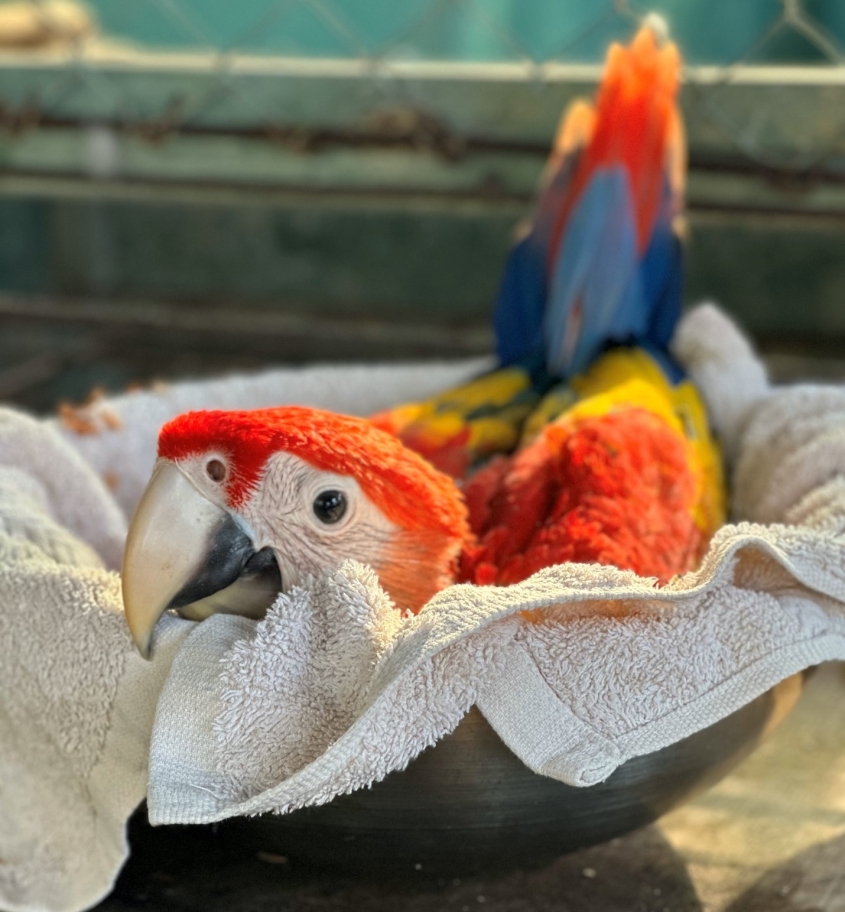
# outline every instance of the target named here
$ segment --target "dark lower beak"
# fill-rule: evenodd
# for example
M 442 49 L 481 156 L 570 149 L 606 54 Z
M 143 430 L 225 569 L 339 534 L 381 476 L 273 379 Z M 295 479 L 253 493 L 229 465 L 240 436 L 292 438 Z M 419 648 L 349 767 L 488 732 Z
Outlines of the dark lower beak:
M 122 582 L 125 612 L 131 633 L 142 655 L 149 656 L 153 630 L 161 615 L 170 608 L 186 617 L 200 621 L 214 613 L 236 613 L 254 617 L 261 617 L 281 590 L 280 574 L 273 554 L 267 549 L 256 551 L 249 537 L 228 513 L 205 498 L 174 463 L 163 461 L 158 465 L 137 509 L 129 531 L 122 572 Z

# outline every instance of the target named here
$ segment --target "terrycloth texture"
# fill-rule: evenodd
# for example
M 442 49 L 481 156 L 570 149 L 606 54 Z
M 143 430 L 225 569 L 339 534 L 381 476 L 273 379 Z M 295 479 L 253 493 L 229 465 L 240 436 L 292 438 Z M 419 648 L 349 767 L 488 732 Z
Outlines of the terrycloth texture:
M 718 720 L 797 670 L 830 658 L 845 657 L 845 539 L 839 538 L 845 519 L 845 482 L 829 481 L 845 471 L 845 450 L 822 460 L 804 435 L 792 443 L 811 450 L 819 471 L 806 466 L 794 493 L 767 515 L 767 522 L 802 523 L 794 526 L 731 525 L 719 532 L 701 569 L 657 591 L 652 582 L 613 568 L 573 565 L 547 569 L 524 583 L 504 589 L 454 586 L 437 595 L 417 617 L 399 622 L 370 572 L 352 563 L 281 599 L 262 623 L 218 616 L 190 635 L 175 662 L 160 703 L 151 750 L 150 814 L 156 822 L 198 822 L 320 803 L 381 778 L 453 728 L 469 706 L 476 702 L 501 737 L 531 768 L 577 786 L 600 782 L 630 756 L 651 752 Z M 775 452 L 760 428 L 789 422 L 790 401 L 845 427 L 845 419 L 825 391 L 772 393 L 746 341 L 717 309 L 705 306 L 685 318 L 674 348 L 703 390 L 728 449 L 754 477 L 743 507 L 753 517 L 792 451 L 786 444 Z M 185 693 L 203 694 L 184 725 Z
M 76 909 L 90 906 L 108 891 L 127 853 L 124 823 L 146 792 L 148 747 L 155 701 L 180 640 L 191 625 L 171 618 L 159 641 L 162 647 L 152 664 L 139 659 L 128 635 L 120 607 L 119 579 L 104 564 L 118 562 L 126 527 L 122 516 L 94 474 L 54 430 L 19 413 L 0 410 L 0 695 L 0 907 L 7 910 Z
M 551 568 L 509 589 L 456 586 L 439 593 L 415 619 L 398 617 L 369 569 L 350 563 L 281 598 L 263 622 L 219 615 L 199 625 L 171 618 L 158 636 L 152 666 L 135 657 L 123 625 L 114 566 L 124 526 L 101 479 L 114 488 L 124 513 L 131 511 L 151 471 L 158 425 L 186 407 L 245 407 L 297 401 L 361 413 L 434 391 L 470 374 L 477 364 L 445 368 L 312 369 L 182 386 L 95 403 L 74 417 L 78 432 L 53 428 L 11 413 L 0 416 L 0 617 L 3 647 L 0 731 L 0 907 L 67 912 L 90 904 L 107 891 L 125 854 L 124 821 L 142 794 L 149 741 L 149 810 L 157 822 L 201 821 L 322 802 L 398 769 L 457 723 L 473 702 L 529 767 L 581 786 L 602 780 L 628 757 L 652 751 L 716 721 L 793 672 L 828 658 L 845 658 L 845 450 L 839 444 L 845 421 L 845 391 L 806 387 L 773 392 L 746 342 L 715 308 L 702 308 L 683 320 L 674 349 L 701 387 L 736 471 L 736 518 L 755 521 L 723 528 L 700 570 L 660 590 L 627 571 L 575 565 Z
M 711 303 L 700 306 L 684 317 L 679 324 L 670 347 L 673 355 L 677 358 L 703 395 L 707 405 L 709 419 L 721 443 L 727 464 L 732 467 L 736 459 L 745 427 L 758 404 L 771 394 L 764 366 L 755 356 L 748 342 L 726 315 Z
M 720 719 L 789 675 L 821 661 L 845 657 L 845 583 L 842 558 L 844 538 L 808 529 L 767 528 L 745 524 L 720 532 L 704 568 L 659 591 L 633 574 L 609 568 L 575 566 L 552 568 L 517 586 L 483 592 L 463 585 L 444 590 L 379 652 L 386 628 L 384 596 L 367 570 L 351 562 L 305 591 L 283 598 L 262 623 L 218 617 L 191 634 L 177 657 L 160 702 L 151 751 L 150 813 L 154 822 L 202 822 L 320 803 L 369 783 L 400 767 L 453 727 L 475 702 L 506 743 L 534 770 L 578 786 L 602 781 L 629 757 L 654 751 Z M 201 695 L 185 725 L 185 693 Z M 517 616 L 534 609 L 533 618 Z
M 393 395 L 427 394 L 475 373 L 483 361 L 430 366 L 334 367 L 272 372 L 204 383 L 186 383 L 97 402 L 59 421 L 40 421 L 9 409 L 0 409 L 0 745 L 0 909 L 73 911 L 91 906 L 108 893 L 128 851 L 125 822 L 146 794 L 150 737 L 159 693 L 181 640 L 197 625 L 171 617 L 157 634 L 154 661 L 139 658 L 124 623 L 118 574 L 126 531 L 126 520 L 151 473 L 159 424 L 186 409 L 211 406 L 250 407 L 290 400 L 310 401 L 341 409 L 377 409 L 393 402 Z M 106 486 L 117 487 L 118 504 Z
M 107 566 L 114 569 L 119 569 L 126 532 L 126 520 L 101 481 L 92 472 L 84 459 L 65 444 L 49 424 L 37 421 L 22 414 L 8 410 L 0 414 L 0 466 L 17 469 L 35 479 L 33 483 L 41 492 L 41 506 L 49 505 L 56 530 L 54 534 L 69 542 L 72 534 L 85 542 L 98 553 Z M 17 530 L 12 526 L 5 531 L 15 536 Z M 24 510 L 19 516 L 22 522 L 29 514 Z M 12 522 L 4 510 L 5 524 Z M 75 563 L 73 558 L 65 563 Z
M 326 802 L 340 792 L 366 785 L 403 766 L 423 749 L 454 728 L 477 698 L 481 684 L 504 667 L 509 624 L 491 630 L 489 604 L 472 595 L 403 625 L 369 569 L 349 561 L 337 571 L 279 601 L 265 624 L 217 616 L 193 633 L 160 701 L 151 755 L 150 808 L 152 822 L 215 819 Z M 196 694 L 191 717 L 177 738 L 171 721 L 185 712 L 185 693 Z M 209 695 L 193 690 L 210 686 Z

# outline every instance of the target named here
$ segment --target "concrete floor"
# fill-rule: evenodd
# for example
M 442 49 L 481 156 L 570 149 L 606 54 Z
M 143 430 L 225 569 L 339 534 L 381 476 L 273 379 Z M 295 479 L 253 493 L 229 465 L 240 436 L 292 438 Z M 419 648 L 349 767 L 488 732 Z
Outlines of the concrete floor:
M 657 827 L 673 851 L 682 859 L 703 911 L 712 912 L 799 912 L 838 912 L 845 909 L 845 676 L 839 664 L 821 668 L 809 681 L 800 702 L 780 728 L 744 764 L 712 790 L 664 818 Z
M 412 875 L 391 883 L 360 882 L 291 863 L 285 856 L 246 849 L 215 835 L 211 828 L 149 828 L 140 818 L 132 823 L 133 854 L 112 896 L 99 907 L 99 912 L 123 912 L 130 909 L 259 912 L 270 910 L 301 912 L 474 912 L 699 912 L 841 912 L 845 904 L 845 668 L 829 664 L 810 677 L 797 707 L 750 758 L 714 788 L 652 826 L 606 844 L 566 856 L 540 870 L 461 880 L 431 881 Z

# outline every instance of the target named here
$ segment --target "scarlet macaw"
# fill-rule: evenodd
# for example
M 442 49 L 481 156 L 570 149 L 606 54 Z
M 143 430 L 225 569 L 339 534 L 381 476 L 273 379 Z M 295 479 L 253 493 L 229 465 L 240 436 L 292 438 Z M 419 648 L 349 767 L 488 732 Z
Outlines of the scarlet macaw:
M 531 229 L 514 247 L 506 267 L 495 318 L 501 368 L 453 391 L 364 419 L 292 406 L 246 412 L 191 412 L 173 420 L 160 431 L 158 464 L 130 528 L 123 570 L 125 612 L 137 645 L 147 655 L 155 622 L 168 607 L 199 620 L 218 610 L 261 616 L 277 593 L 349 558 L 372 565 L 397 608 L 417 613 L 438 590 L 455 581 L 509 585 L 544 567 L 565 561 L 611 563 L 663 581 L 694 567 L 725 512 L 719 451 L 709 432 L 703 404 L 666 351 L 680 308 L 681 247 L 679 238 L 685 157 L 682 125 L 675 103 L 680 62 L 673 44 L 661 46 L 650 28 L 642 29 L 628 48 L 612 46 L 595 110 L 582 102 L 571 107 L 558 134 Z

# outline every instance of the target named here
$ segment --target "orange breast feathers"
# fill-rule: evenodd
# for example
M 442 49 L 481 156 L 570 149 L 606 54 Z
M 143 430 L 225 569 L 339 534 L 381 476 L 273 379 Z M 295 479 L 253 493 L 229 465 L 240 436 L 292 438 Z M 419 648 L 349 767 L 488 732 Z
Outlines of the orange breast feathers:
M 521 581 L 540 569 L 566 561 L 614 565 L 663 582 L 696 566 L 704 542 L 693 517 L 699 482 L 691 462 L 687 441 L 659 416 L 635 406 L 601 415 L 561 420 L 547 427 L 535 441 L 512 457 L 501 457 L 491 462 L 468 482 L 463 491 L 470 511 L 470 522 L 479 542 L 465 551 L 461 571 L 464 582 L 506 585 Z

